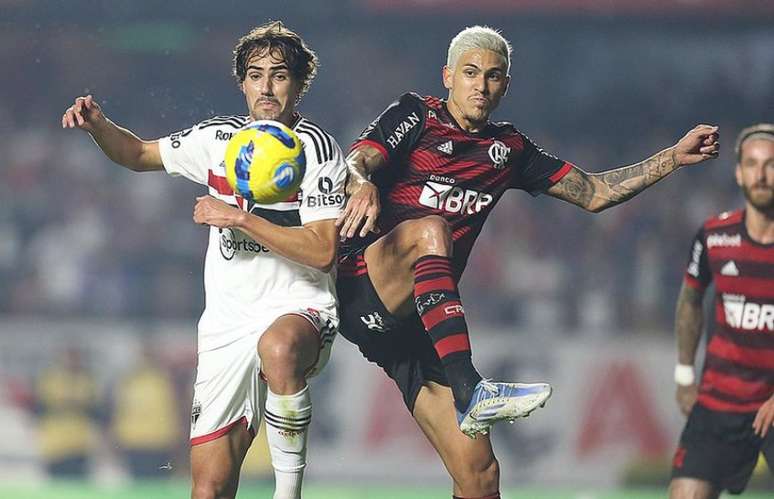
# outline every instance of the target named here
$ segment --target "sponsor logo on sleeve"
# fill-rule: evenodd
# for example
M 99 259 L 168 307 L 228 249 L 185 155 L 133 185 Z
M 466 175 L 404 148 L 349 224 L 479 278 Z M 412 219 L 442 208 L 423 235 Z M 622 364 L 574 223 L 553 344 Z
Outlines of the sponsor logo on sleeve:
M 398 146 L 407 133 L 417 125 L 420 121 L 420 119 L 416 112 L 412 112 L 406 119 L 399 123 L 393 132 L 387 139 L 387 143 L 394 149 Z
M 695 278 L 699 278 L 699 266 L 701 257 L 703 250 L 703 244 L 699 241 L 695 241 L 692 250 L 691 255 L 691 259 L 688 266 L 687 273 Z

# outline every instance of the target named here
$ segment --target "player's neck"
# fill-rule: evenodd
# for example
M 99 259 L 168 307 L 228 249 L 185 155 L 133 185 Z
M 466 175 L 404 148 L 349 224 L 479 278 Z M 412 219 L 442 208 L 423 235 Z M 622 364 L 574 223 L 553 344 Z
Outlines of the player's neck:
M 761 211 L 747 203 L 745 217 L 745 228 L 750 238 L 754 241 L 761 244 L 770 244 L 774 243 L 774 211 L 770 212 Z

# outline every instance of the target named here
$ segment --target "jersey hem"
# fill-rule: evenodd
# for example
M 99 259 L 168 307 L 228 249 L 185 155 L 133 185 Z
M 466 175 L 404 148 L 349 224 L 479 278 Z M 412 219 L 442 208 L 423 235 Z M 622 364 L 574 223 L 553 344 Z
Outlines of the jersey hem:
M 238 424 L 244 423 L 249 431 L 251 438 L 255 438 L 255 430 L 248 426 L 247 417 L 243 415 L 238 419 L 230 423 L 225 426 L 210 433 L 200 436 L 191 438 L 190 441 L 191 446 L 194 446 L 206 443 L 212 441 L 225 435 Z

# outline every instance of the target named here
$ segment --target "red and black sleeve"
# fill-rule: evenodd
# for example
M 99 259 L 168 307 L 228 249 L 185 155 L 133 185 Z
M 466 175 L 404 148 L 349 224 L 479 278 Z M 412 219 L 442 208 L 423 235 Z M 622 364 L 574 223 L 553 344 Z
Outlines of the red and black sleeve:
M 518 167 L 512 169 L 513 173 L 511 187 L 524 190 L 535 196 L 544 192 L 560 180 L 573 168 L 572 164 L 562 160 L 546 152 L 539 147 L 526 136 L 521 134 L 523 141 L 523 148 Z
M 710 283 L 712 279 L 712 273 L 709 265 L 704 227 L 702 227 L 698 232 L 694 239 L 692 244 L 688 263 L 684 277 L 684 283 L 693 288 L 700 291 L 704 291 Z
M 413 93 L 406 93 L 388 107 L 363 131 L 358 139 L 352 144 L 351 151 L 363 145 L 369 145 L 379 150 L 388 162 L 396 158 L 407 156 L 419 139 L 423 130 L 425 122 L 425 116 L 424 103 L 421 97 Z

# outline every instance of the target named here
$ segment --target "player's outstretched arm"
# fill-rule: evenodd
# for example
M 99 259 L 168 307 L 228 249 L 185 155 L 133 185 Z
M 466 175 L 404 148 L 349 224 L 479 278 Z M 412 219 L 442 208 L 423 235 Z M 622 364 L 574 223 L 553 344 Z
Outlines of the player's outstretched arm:
M 137 172 L 161 170 L 163 166 L 157 141 L 143 141 L 130 131 L 118 126 L 106 117 L 98 104 L 91 95 L 75 98 L 74 104 L 67 109 L 62 117 L 62 128 L 77 128 L 87 131 L 109 159 L 122 166 Z
M 552 196 L 569 202 L 595 213 L 624 202 L 633 197 L 679 168 L 717 157 L 719 149 L 718 136 L 718 127 L 709 125 L 698 125 L 673 146 L 657 153 L 644 161 L 631 165 L 597 173 L 588 173 L 579 168 L 575 167 L 557 183 L 548 189 L 547 193 Z
M 337 246 L 335 219 L 329 219 L 308 223 L 301 227 L 286 227 L 277 225 L 263 218 L 232 206 L 211 196 L 197 197 L 193 215 L 194 222 L 221 228 L 236 228 L 272 251 L 292 261 L 326 272 L 330 271 L 335 262 Z
M 693 368 L 697 349 L 702 332 L 703 322 L 702 304 L 704 292 L 691 287 L 684 282 L 679 295 L 676 308 L 675 331 L 678 354 L 678 364 L 675 376 L 677 384 L 676 398 L 680 409 L 685 415 L 689 413 L 697 398 L 697 387 Z
M 348 167 L 348 179 L 346 188 L 348 199 L 344 210 L 336 221 L 336 226 L 340 228 L 340 237 L 344 239 L 354 237 L 358 230 L 360 237 L 365 237 L 370 231 L 379 232 L 376 224 L 381 208 L 378 189 L 370 180 L 371 174 L 386 164 L 386 160 L 380 151 L 370 145 L 362 144 L 351 152 L 346 159 Z

